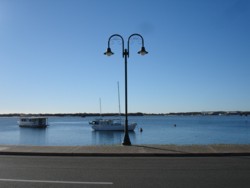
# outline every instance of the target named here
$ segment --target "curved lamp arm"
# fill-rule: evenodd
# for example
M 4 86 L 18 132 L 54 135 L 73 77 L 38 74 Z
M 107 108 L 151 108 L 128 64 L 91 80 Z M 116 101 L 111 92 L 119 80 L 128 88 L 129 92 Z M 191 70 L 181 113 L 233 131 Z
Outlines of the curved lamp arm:
M 129 47 L 130 45 L 129 44 L 131 37 L 135 36 L 139 36 L 140 37 L 142 42 L 142 46 L 140 52 L 139 50 L 138 54 L 144 55 L 149 53 L 145 50 L 144 44 L 144 40 L 142 36 L 140 34 L 136 33 L 131 35 L 130 35 L 127 42 L 128 56 L 129 58 Z
M 109 56 L 110 56 L 114 54 L 111 50 L 110 46 L 110 42 L 112 38 L 117 36 L 117 37 L 121 38 L 122 42 L 122 54 L 123 58 L 125 54 L 124 53 L 124 40 L 122 36 L 118 34 L 114 34 L 110 36 L 108 40 L 108 46 L 107 51 L 103 54 Z

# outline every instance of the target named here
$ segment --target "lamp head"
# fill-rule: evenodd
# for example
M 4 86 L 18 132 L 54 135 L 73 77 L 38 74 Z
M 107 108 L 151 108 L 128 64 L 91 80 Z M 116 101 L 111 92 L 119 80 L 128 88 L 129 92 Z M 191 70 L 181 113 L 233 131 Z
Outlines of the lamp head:
M 104 55 L 110 56 L 114 54 L 111 50 L 110 46 L 109 48 L 108 46 L 106 53 L 105 51 Z
M 149 53 L 145 50 L 145 47 L 142 47 L 140 51 L 139 50 L 138 54 L 145 55 Z

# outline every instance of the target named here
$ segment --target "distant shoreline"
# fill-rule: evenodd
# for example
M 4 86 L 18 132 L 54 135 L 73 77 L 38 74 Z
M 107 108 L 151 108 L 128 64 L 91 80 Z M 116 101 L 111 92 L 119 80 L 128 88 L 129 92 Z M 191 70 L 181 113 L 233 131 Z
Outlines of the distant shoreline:
M 206 116 L 210 115 L 212 116 L 216 115 L 221 116 L 221 115 L 225 116 L 234 115 L 246 116 L 250 115 L 250 111 L 204 111 L 202 112 L 188 112 L 160 113 L 144 113 L 140 112 L 134 113 L 128 113 L 129 116 Z M 8 113 L 4 114 L 0 114 L 0 117 L 4 117 L 29 116 L 57 116 L 62 117 L 66 116 L 81 117 L 85 117 L 100 116 L 100 113 Z M 119 114 L 117 113 L 102 113 L 102 116 L 119 116 Z M 124 112 L 120 115 L 125 116 Z

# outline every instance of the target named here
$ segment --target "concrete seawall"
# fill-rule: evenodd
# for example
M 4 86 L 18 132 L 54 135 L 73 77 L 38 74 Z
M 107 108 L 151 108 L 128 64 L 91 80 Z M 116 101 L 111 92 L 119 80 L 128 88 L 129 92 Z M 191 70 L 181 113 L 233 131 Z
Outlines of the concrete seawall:
M 38 146 L 0 145 L 0 155 L 21 155 L 44 156 L 250 156 L 250 145 L 239 145 L 235 144 L 231 145 L 221 144 L 216 145 L 155 145 L 138 145 L 128 146 L 114 145 L 92 146 Z

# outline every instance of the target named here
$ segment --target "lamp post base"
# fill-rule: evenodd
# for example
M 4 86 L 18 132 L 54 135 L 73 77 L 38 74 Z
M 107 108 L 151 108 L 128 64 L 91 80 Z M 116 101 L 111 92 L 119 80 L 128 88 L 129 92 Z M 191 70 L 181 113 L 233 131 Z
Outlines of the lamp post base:
M 130 139 L 128 133 L 125 133 L 123 143 L 122 141 L 122 145 L 128 146 L 132 146 L 131 145 Z

